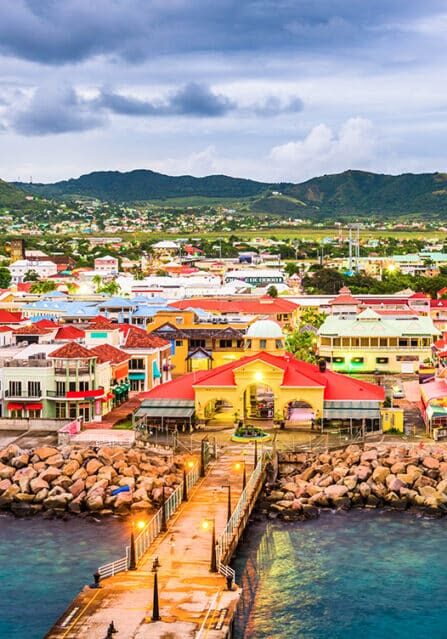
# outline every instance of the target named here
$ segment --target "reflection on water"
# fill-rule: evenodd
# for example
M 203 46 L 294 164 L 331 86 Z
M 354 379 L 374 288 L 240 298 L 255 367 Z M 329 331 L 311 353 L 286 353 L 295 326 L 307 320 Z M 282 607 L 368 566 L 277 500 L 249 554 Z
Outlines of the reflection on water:
M 432 639 L 445 639 L 447 635 L 447 616 L 445 612 L 445 597 L 447 582 L 447 555 L 445 551 L 447 520 L 426 520 L 404 513 L 356 512 L 333 514 L 327 513 L 318 520 L 302 523 L 266 523 L 250 529 L 250 541 L 243 546 L 234 564 L 238 582 L 245 588 L 237 619 L 236 638 L 253 639 L 403 639 L 426 636 Z
M 28 519 L 18 519 L 8 516 L 0 516 L 0 639 L 41 639 L 84 585 L 93 581 L 92 574 L 98 566 L 121 556 L 127 539 L 126 524 L 115 520 L 100 523 L 72 518 L 66 522 L 57 520 L 51 521 L 40 518 Z

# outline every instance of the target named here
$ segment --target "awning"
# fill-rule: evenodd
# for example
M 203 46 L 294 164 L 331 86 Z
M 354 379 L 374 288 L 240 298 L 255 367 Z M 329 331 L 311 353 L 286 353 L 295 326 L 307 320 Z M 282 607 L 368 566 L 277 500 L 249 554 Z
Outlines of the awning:
M 27 404 L 26 407 L 27 410 L 42 410 L 43 406 L 42 403 L 30 403 L 32 404 Z
M 195 409 L 194 400 L 180 400 L 158 399 L 153 399 L 151 400 L 144 400 L 138 410 L 136 411 L 135 416 L 140 418 L 143 417 L 153 418 L 157 417 L 162 418 L 186 418 L 188 419 L 194 415 Z
M 360 402 L 356 401 L 351 402 L 347 401 L 332 401 L 328 400 L 325 402 L 323 414 L 324 419 L 380 419 L 380 406 L 379 402 L 373 401 L 368 402 L 364 401 Z
M 161 378 L 161 375 L 159 367 L 157 361 L 153 360 L 152 364 L 153 376 L 156 380 L 157 379 Z
M 22 410 L 24 409 L 24 405 L 22 404 L 11 402 L 9 402 L 8 405 L 8 410 L 12 411 L 13 410 Z
M 99 398 L 104 395 L 104 388 L 99 389 L 82 391 L 68 391 L 66 394 L 67 399 L 90 399 Z
M 129 373 L 129 376 L 128 376 L 130 380 L 144 380 L 145 378 L 145 373 Z

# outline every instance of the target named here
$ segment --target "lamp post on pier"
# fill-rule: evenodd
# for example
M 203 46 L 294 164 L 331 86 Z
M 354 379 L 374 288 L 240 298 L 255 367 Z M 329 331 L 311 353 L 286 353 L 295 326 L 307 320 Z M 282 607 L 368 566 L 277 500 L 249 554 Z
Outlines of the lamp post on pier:
M 153 590 L 153 605 L 152 612 L 151 621 L 160 621 L 161 619 L 159 609 L 159 602 L 158 579 L 158 569 L 160 565 L 158 558 L 159 557 L 155 557 L 152 568 L 152 571 L 154 575 Z
M 231 500 L 231 485 L 229 484 L 227 485 L 223 485 L 222 488 L 227 488 L 228 493 L 227 494 L 227 524 L 230 520 L 232 515 Z
M 167 532 L 167 525 L 166 508 L 165 487 L 163 484 L 162 489 L 162 510 L 161 527 L 161 531 L 163 532 Z
M 242 490 L 245 490 L 247 481 L 246 480 L 246 464 L 245 459 L 240 462 L 236 462 L 235 466 L 234 467 L 236 471 L 240 471 L 242 468 Z
M 218 572 L 217 566 L 216 543 L 215 520 L 215 516 L 211 519 L 204 519 L 202 523 L 202 528 L 207 531 L 211 525 L 212 536 L 211 541 L 211 549 L 210 568 L 210 572 L 214 573 Z

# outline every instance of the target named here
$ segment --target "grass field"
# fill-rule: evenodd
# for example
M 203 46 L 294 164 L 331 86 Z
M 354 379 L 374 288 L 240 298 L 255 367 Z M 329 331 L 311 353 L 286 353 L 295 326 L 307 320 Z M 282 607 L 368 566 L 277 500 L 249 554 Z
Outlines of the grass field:
M 114 234 L 103 232 L 88 234 L 78 233 L 64 234 L 64 237 L 83 237 L 87 239 L 94 237 L 119 237 L 127 241 L 133 239 L 137 240 L 150 239 L 158 240 L 169 237 L 170 239 L 183 238 L 223 239 L 233 236 L 247 240 L 258 238 L 275 238 L 279 240 L 296 239 L 313 240 L 317 241 L 327 237 L 338 237 L 340 230 L 333 228 L 306 228 L 277 228 L 257 230 L 237 230 L 225 232 L 215 231 L 192 231 L 188 233 L 148 232 L 118 232 Z M 436 239 L 443 240 L 447 238 L 447 234 L 437 230 L 423 230 L 418 229 L 413 231 L 377 230 L 364 229 L 360 231 L 360 236 L 363 241 L 370 239 L 385 238 L 390 237 L 403 240 L 408 239 Z M 17 233 L 12 234 L 4 234 L 0 239 L 5 240 L 16 237 Z M 348 233 L 347 228 L 342 230 L 343 237 L 347 239 Z M 55 238 L 54 234 L 45 233 L 45 236 Z

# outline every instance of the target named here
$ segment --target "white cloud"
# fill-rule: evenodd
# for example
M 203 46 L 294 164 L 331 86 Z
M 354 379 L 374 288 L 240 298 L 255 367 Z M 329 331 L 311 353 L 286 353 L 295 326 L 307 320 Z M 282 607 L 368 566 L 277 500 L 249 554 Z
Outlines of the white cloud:
M 271 166 L 277 180 L 301 181 L 317 175 L 339 172 L 349 168 L 364 169 L 370 169 L 375 160 L 378 144 L 378 140 L 371 121 L 360 117 L 355 117 L 348 120 L 341 126 L 338 133 L 323 123 L 315 126 L 304 139 L 290 142 L 273 147 L 269 155 Z

